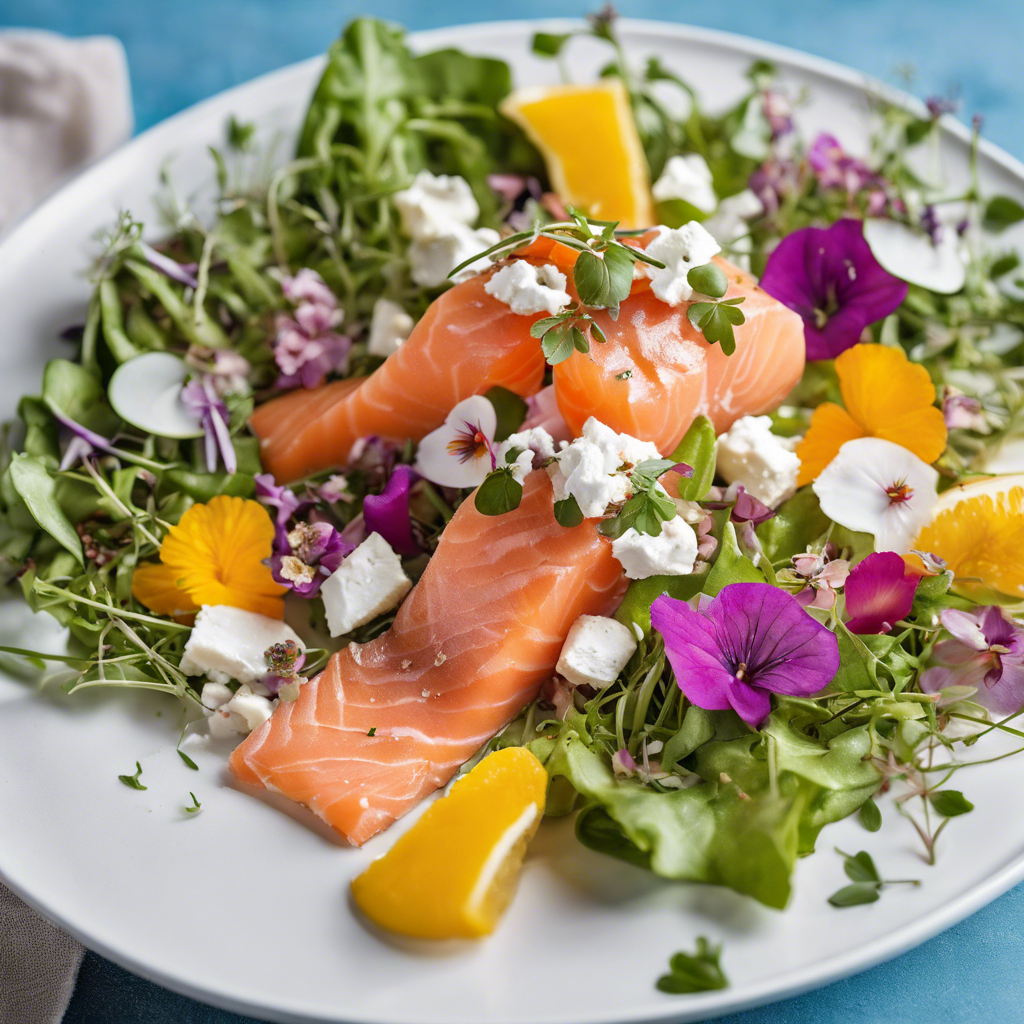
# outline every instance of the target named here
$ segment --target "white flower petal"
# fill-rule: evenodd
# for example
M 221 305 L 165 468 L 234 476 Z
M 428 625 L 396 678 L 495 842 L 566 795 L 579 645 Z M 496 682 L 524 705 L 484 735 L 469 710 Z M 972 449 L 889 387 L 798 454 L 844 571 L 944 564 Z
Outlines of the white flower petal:
M 422 476 L 438 485 L 461 488 L 478 486 L 492 469 L 490 454 L 484 451 L 464 462 L 448 449 L 449 444 L 467 430 L 467 423 L 478 428 L 492 443 L 498 420 L 493 406 L 485 397 L 477 395 L 464 400 L 455 406 L 441 427 L 427 435 L 419 442 L 414 468 Z
M 901 222 L 882 218 L 869 218 L 864 221 L 864 236 L 875 258 L 886 271 L 908 282 L 942 294 L 952 294 L 959 291 L 965 283 L 965 266 L 960 256 L 958 236 L 951 226 L 944 225 L 939 245 L 934 245 L 926 233 Z
M 932 509 L 937 499 L 938 472 L 902 446 L 883 439 L 868 437 L 847 442 L 814 482 L 813 489 L 825 514 L 838 524 L 852 530 L 873 534 L 876 549 L 903 553 L 910 550 L 918 533 L 930 521 Z M 887 491 L 904 483 L 910 491 L 905 501 L 892 502 Z

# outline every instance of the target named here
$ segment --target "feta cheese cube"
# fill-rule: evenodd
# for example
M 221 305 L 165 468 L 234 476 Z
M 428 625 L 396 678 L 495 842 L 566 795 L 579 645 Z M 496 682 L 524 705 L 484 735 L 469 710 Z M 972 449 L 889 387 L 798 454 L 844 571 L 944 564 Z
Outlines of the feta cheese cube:
M 695 531 L 682 517 L 677 516 L 662 523 L 662 532 L 657 536 L 642 534 L 631 528 L 612 542 L 612 553 L 623 567 L 626 576 L 631 579 L 643 579 L 657 575 L 687 575 L 692 572 L 698 552 L 698 543 Z
M 271 717 L 275 706 L 273 701 L 252 691 L 247 685 L 241 685 L 232 698 L 221 710 L 232 715 L 236 715 L 242 719 L 245 725 L 245 731 L 250 732 L 256 729 Z
M 497 458 L 498 465 L 508 465 L 506 455 L 515 448 L 522 449 L 512 466 L 513 478 L 522 485 L 527 474 L 533 470 L 535 460 L 546 460 L 554 457 L 555 452 L 553 439 L 547 431 L 539 426 L 514 433 L 498 445 Z
M 402 567 L 400 558 L 379 534 L 373 533 L 345 558 L 338 569 L 322 584 L 321 593 L 331 637 L 341 636 L 396 606 L 412 586 Z
M 212 711 L 221 708 L 233 698 L 234 694 L 230 687 L 223 683 L 208 682 L 203 685 L 201 693 L 201 701 L 205 708 Z
M 705 265 L 720 251 L 720 246 L 704 227 L 696 221 L 691 221 L 679 228 L 673 230 L 661 225 L 656 228 L 658 235 L 647 245 L 646 253 L 664 263 L 665 267 L 660 269 L 643 263 L 643 271 L 651 280 L 651 289 L 656 297 L 670 305 L 677 305 L 690 299 L 694 291 L 687 279 L 688 272 L 695 267 Z
M 414 282 L 423 287 L 440 287 L 448 281 L 448 276 L 454 268 L 468 259 L 495 244 L 501 236 L 495 231 L 486 227 L 474 230 L 463 225 L 452 224 L 447 232 L 430 239 L 415 240 L 408 250 L 411 275 Z M 458 273 L 453 280 L 457 283 L 468 279 L 491 265 L 487 258 L 481 258 Z
M 683 200 L 702 212 L 707 214 L 715 210 L 718 203 L 717 195 L 714 190 L 712 174 L 704 157 L 699 154 L 675 155 L 667 161 L 662 173 L 652 188 L 653 198 L 659 202 L 677 200 Z
M 403 341 L 407 339 L 414 326 L 414 319 L 397 303 L 385 298 L 380 298 L 374 303 L 368 335 L 368 351 L 370 355 L 386 358 L 395 352 Z
M 304 650 L 304 645 L 295 632 L 281 621 L 242 609 L 221 605 L 203 607 L 198 614 L 181 659 L 181 670 L 188 676 L 206 676 L 211 682 L 224 683 L 234 679 L 241 683 L 254 684 L 268 673 L 264 652 L 272 645 L 291 640 Z
M 416 241 L 426 241 L 446 235 L 453 225 L 473 225 L 479 217 L 479 207 L 467 181 L 460 176 L 434 175 L 426 170 L 418 172 L 410 188 L 394 193 L 393 200 L 401 218 L 404 233 Z
M 537 266 L 521 260 L 516 261 L 503 267 L 485 283 L 485 291 L 510 307 L 513 313 L 521 315 L 532 315 L 544 311 L 554 316 L 571 301 L 566 289 L 567 278 L 555 266 L 548 264 Z
M 608 617 L 582 615 L 575 622 L 567 635 L 555 671 L 575 686 L 588 685 L 600 689 L 615 681 L 636 649 L 637 642 L 630 629 L 616 620 Z
M 619 434 L 591 416 L 584 425 L 582 436 L 563 448 L 556 463 L 548 467 L 556 502 L 574 496 L 584 516 L 590 518 L 603 515 L 609 505 L 624 501 L 633 493 L 628 471 L 639 462 L 661 458 L 656 446 L 625 434 Z
M 729 483 L 742 485 L 747 492 L 770 507 L 775 507 L 795 492 L 801 460 L 790 447 L 788 439 L 778 437 L 771 432 L 771 419 L 767 416 L 745 416 L 736 421 L 728 431 L 719 437 L 716 466 L 718 473 Z

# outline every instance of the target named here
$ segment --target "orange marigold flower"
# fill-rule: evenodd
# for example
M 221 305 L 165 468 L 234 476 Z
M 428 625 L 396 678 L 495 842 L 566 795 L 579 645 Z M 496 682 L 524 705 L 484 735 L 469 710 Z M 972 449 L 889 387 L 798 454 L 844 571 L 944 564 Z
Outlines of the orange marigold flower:
M 170 530 L 160 548 L 160 564 L 139 565 L 133 576 L 132 596 L 155 612 L 178 617 L 195 613 L 202 605 L 229 605 L 279 619 L 283 617 L 283 587 L 277 584 L 264 560 L 271 556 L 274 526 L 266 510 L 257 502 L 236 497 L 216 496 L 209 503 L 193 505 Z
M 935 388 L 925 368 L 910 361 L 902 350 L 876 344 L 857 344 L 836 358 L 835 365 L 845 409 L 832 401 L 824 403 L 815 410 L 807 434 L 796 450 L 802 462 L 797 485 L 802 486 L 814 480 L 847 441 L 868 436 L 878 437 L 903 446 L 929 464 L 937 460 L 946 448 L 947 430 L 942 411 L 936 405 Z

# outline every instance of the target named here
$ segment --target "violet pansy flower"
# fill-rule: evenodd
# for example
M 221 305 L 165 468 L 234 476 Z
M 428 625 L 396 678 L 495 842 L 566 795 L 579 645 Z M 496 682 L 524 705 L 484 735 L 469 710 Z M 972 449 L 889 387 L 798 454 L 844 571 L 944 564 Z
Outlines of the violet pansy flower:
M 651 605 L 652 625 L 664 637 L 666 653 L 682 692 L 696 706 L 711 710 L 733 709 L 752 728 L 758 727 L 771 712 L 770 693 L 804 697 L 820 692 L 832 681 L 840 665 L 837 636 L 814 619 L 785 591 L 763 583 L 736 583 L 725 586 L 713 600 L 704 599 L 698 612 L 684 602 L 662 595 Z
M 761 282 L 765 291 L 803 317 L 808 360 L 832 359 L 858 342 L 865 328 L 889 315 L 904 301 L 908 285 L 882 268 L 864 238 L 862 221 L 842 219 L 825 229 L 810 227 L 798 230 L 785 237 L 769 256 Z
M 494 441 L 497 419 L 494 407 L 486 397 L 476 395 L 459 402 L 448 415 L 443 425 L 425 436 L 418 444 L 415 468 L 419 475 L 436 484 L 458 488 L 478 486 L 497 465 L 497 450 Z
M 273 511 L 275 522 L 275 547 L 279 549 L 286 547 L 286 537 L 291 519 L 312 505 L 311 501 L 301 501 L 289 487 L 277 485 L 271 474 L 259 474 L 254 477 L 256 498 L 262 504 Z
M 364 527 L 367 534 L 378 533 L 399 555 L 410 556 L 418 554 L 421 549 L 413 536 L 409 505 L 410 488 L 416 479 L 416 474 L 410 466 L 402 464 L 394 469 L 381 495 L 369 495 L 364 499 L 363 508 Z
M 284 545 L 277 548 L 271 558 L 267 561 L 276 582 L 291 589 L 297 595 L 306 598 L 311 598 L 318 594 L 323 581 L 339 568 L 343 560 L 354 548 L 334 526 L 324 522 L 300 522 L 287 532 Z
M 846 624 L 850 632 L 857 634 L 880 634 L 889 632 L 895 624 L 910 613 L 920 577 L 908 572 L 904 559 L 890 550 L 870 554 L 850 571 L 844 587 L 847 613 L 850 617 Z
M 1019 711 L 1024 704 L 1024 626 L 1014 620 L 1000 607 L 980 607 L 971 612 L 949 609 L 941 611 L 940 620 L 951 637 L 936 644 L 933 650 L 933 657 L 937 664 L 925 670 L 920 679 L 922 691 L 934 693 L 951 686 L 969 686 L 977 688 L 973 700 L 996 714 L 1009 715 Z

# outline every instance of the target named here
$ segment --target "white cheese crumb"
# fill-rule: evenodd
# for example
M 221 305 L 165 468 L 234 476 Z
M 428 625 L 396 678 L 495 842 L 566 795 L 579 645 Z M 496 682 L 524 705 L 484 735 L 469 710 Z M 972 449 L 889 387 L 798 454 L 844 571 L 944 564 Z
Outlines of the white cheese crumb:
M 727 482 L 742 485 L 747 492 L 770 507 L 776 507 L 795 491 L 801 461 L 791 448 L 787 440 L 771 433 L 771 419 L 767 416 L 744 416 L 735 422 L 727 432 L 719 437 L 716 464 L 717 471 Z
M 534 427 L 514 433 L 499 445 L 496 456 L 498 465 L 508 465 L 507 456 L 509 452 L 516 448 L 522 449 L 511 466 L 513 478 L 522 485 L 527 474 L 532 471 L 535 461 L 539 460 L 543 461 L 555 457 L 554 439 L 543 427 Z
M 467 181 L 460 176 L 434 175 L 426 169 L 418 173 L 409 188 L 395 193 L 393 199 L 401 218 L 403 232 L 415 240 L 426 241 L 447 234 L 453 224 L 473 225 L 479 216 L 479 207 Z
M 412 280 L 421 287 L 439 287 L 446 283 L 452 270 L 464 261 L 494 245 L 500 238 L 498 232 L 488 228 L 472 229 L 460 224 L 453 224 L 447 232 L 429 240 L 417 240 L 409 247 L 408 255 Z M 459 272 L 452 280 L 459 283 L 488 268 L 491 264 L 488 258 L 481 258 Z
M 628 627 L 612 618 L 587 615 L 582 615 L 575 621 L 568 634 L 556 666 L 556 671 L 573 685 L 588 685 L 600 689 L 614 682 L 636 649 L 637 641 Z
M 369 805 L 369 801 L 367 797 L 364 796 L 359 799 L 358 804 L 360 808 L 364 809 L 368 809 Z
M 517 260 L 497 271 L 485 284 L 485 291 L 510 307 L 513 313 L 521 315 L 533 315 L 541 311 L 554 316 L 572 300 L 566 290 L 567 277 L 554 266 L 549 264 L 536 266 L 521 260 Z
M 715 210 L 719 202 L 713 187 L 712 175 L 704 157 L 699 154 L 675 155 L 667 161 L 662 173 L 652 188 L 653 198 L 659 202 L 677 200 L 683 200 L 703 213 L 708 214 Z
M 657 536 L 642 534 L 631 528 L 612 542 L 612 553 L 623 567 L 626 576 L 631 579 L 643 579 L 657 575 L 687 575 L 692 572 L 698 551 L 698 543 L 695 531 L 679 516 L 663 523 L 661 533 Z
M 217 682 L 208 682 L 203 685 L 201 693 L 201 701 L 204 707 L 212 711 L 220 708 L 231 700 L 234 695 L 232 690 L 226 684 Z
M 255 693 L 247 686 L 243 685 L 239 687 L 232 699 L 224 706 L 223 710 L 239 715 L 246 723 L 247 731 L 251 731 L 256 729 L 271 717 L 275 704 L 268 698 Z
M 241 683 L 255 683 L 269 673 L 263 653 L 272 645 L 291 640 L 304 650 L 304 646 L 295 632 L 281 621 L 239 608 L 220 605 L 203 607 L 198 614 L 181 660 L 181 670 L 188 676 L 205 676 L 212 682 L 225 683 L 233 679 Z
M 764 212 L 764 204 L 752 190 L 746 189 L 722 200 L 714 214 L 703 222 L 704 227 L 721 245 L 727 245 L 748 234 L 748 220 L 760 215 Z M 749 249 L 750 239 L 744 239 L 744 249 Z
M 643 263 L 643 271 L 652 280 L 651 289 L 657 298 L 673 306 L 690 299 L 694 291 L 687 279 L 689 271 L 698 266 L 706 265 L 720 250 L 720 246 L 702 225 L 695 221 L 691 221 L 679 228 L 671 229 L 661 225 L 657 227 L 658 236 L 647 245 L 646 253 L 664 263 L 665 267 L 661 269 Z
M 386 358 L 394 353 L 408 337 L 414 326 L 414 319 L 397 303 L 385 298 L 378 298 L 373 307 L 368 335 L 368 351 L 371 355 Z
M 603 515 L 609 505 L 626 500 L 632 493 L 632 484 L 627 472 L 642 461 L 661 458 L 656 446 L 625 434 L 619 434 L 591 416 L 584 425 L 582 435 L 560 451 L 556 462 L 547 468 L 552 480 L 555 501 L 574 496 L 584 516 L 590 518 Z
M 379 534 L 373 533 L 345 558 L 338 569 L 322 584 L 321 592 L 331 637 L 340 636 L 365 623 L 396 606 L 413 585 L 403 571 L 400 558 Z
M 421 692 L 421 697 L 426 698 L 430 697 L 430 691 L 424 688 Z

